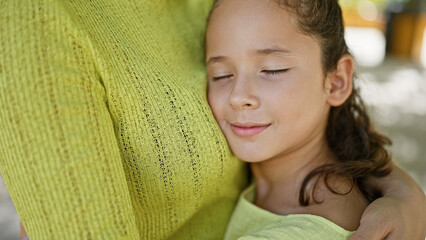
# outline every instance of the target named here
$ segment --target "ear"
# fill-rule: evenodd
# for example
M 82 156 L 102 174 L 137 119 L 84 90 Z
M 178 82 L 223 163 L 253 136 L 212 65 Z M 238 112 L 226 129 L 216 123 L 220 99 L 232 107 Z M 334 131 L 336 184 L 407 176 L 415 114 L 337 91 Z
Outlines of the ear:
M 353 58 L 349 55 L 343 55 L 339 60 L 337 65 L 337 69 L 333 72 L 329 73 L 326 80 L 327 102 L 332 106 L 336 107 L 342 105 L 352 93 L 353 87 L 352 81 L 354 68 L 354 63 Z

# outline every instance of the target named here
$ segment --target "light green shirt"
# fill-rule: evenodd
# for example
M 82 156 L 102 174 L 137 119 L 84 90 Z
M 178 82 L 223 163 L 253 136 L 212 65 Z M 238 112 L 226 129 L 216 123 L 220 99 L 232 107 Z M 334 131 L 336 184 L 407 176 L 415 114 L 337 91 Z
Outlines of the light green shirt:
M 230 222 L 225 236 L 225 240 L 233 240 L 237 239 L 242 240 L 279 239 L 316 240 L 314 239 L 322 240 L 326 239 L 341 240 L 347 239 L 354 233 L 344 229 L 336 224 L 322 217 L 308 214 L 302 214 L 278 215 L 258 207 L 253 203 L 256 186 L 252 185 L 243 192 L 235 209 Z

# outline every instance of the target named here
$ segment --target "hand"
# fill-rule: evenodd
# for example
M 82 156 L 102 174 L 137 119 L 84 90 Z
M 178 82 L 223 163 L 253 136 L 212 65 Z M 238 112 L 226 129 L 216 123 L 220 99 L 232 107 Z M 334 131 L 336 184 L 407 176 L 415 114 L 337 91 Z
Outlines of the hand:
M 22 240 L 26 239 L 27 235 L 26 231 L 21 221 L 20 223 L 20 239 Z
M 421 239 L 421 240 L 425 239 L 426 233 L 426 199 L 423 192 L 423 199 L 419 199 L 411 201 L 407 201 L 407 199 L 401 199 L 393 197 L 383 197 L 376 200 L 368 206 L 361 218 L 360 226 L 353 236 L 349 240 L 380 240 L 384 239 L 389 240 L 412 239 L 412 240 Z

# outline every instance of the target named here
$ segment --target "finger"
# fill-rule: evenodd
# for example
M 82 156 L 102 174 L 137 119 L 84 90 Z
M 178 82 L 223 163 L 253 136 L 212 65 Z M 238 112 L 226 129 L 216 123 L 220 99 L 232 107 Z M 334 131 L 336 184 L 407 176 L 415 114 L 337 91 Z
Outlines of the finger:
M 402 236 L 402 235 L 397 236 L 397 234 L 395 234 L 395 230 L 394 232 L 390 232 L 383 240 L 396 240 L 403 239 Z
M 390 231 L 386 226 L 386 224 L 382 224 L 382 222 L 380 221 L 371 221 L 363 219 L 361 219 L 361 223 L 359 227 L 355 233 L 351 236 L 349 240 L 381 240 L 385 239 L 389 235 Z M 374 218 L 369 218 L 372 219 L 376 219 Z
M 386 232 L 382 231 L 377 231 L 377 229 L 374 229 L 370 228 L 368 229 L 359 229 L 348 239 L 351 240 L 379 240 L 386 239 L 382 236 L 386 236 Z
M 26 231 L 21 221 L 20 223 L 20 239 L 25 239 L 25 238 L 27 235 Z

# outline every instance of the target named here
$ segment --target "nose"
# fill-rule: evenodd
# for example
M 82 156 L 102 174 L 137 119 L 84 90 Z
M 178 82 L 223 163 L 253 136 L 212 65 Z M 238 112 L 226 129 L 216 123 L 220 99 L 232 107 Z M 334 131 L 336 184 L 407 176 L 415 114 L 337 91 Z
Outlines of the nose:
M 260 100 L 258 94 L 258 86 L 255 80 L 245 79 L 235 79 L 233 87 L 229 97 L 229 105 L 235 109 L 238 110 L 250 109 L 254 109 L 258 108 L 260 104 Z

